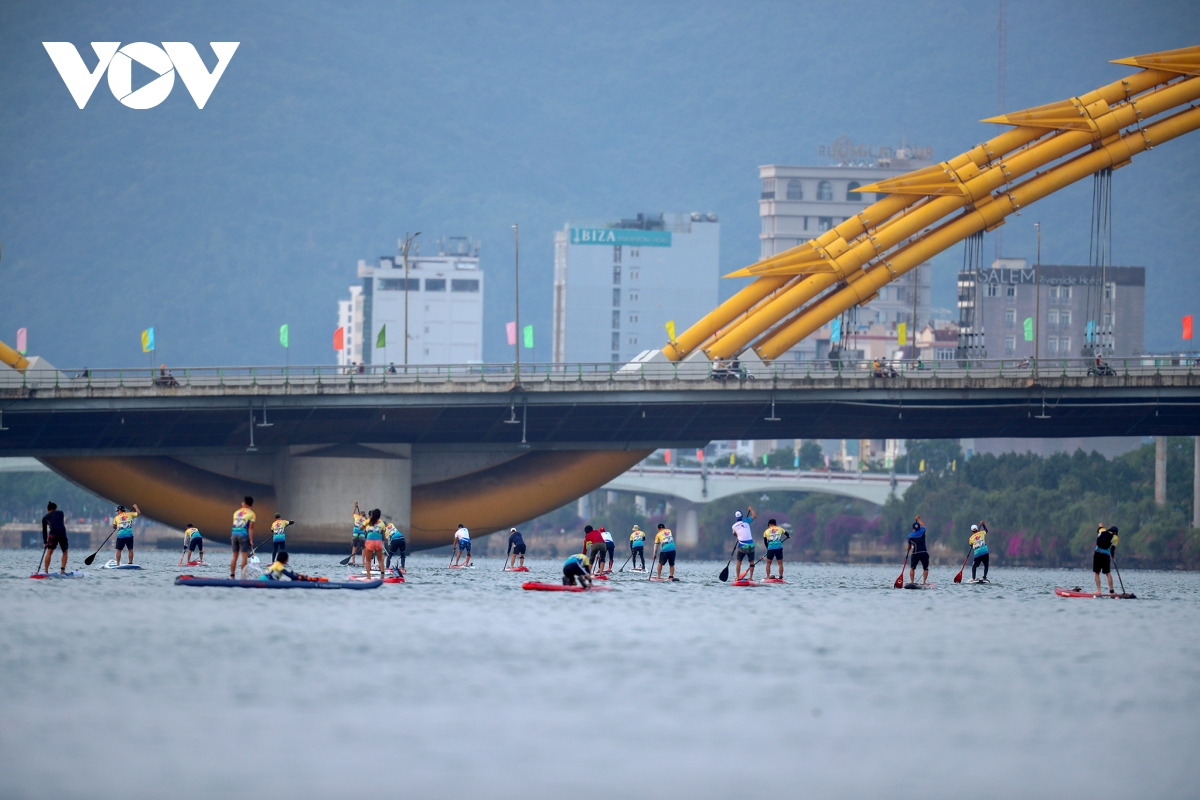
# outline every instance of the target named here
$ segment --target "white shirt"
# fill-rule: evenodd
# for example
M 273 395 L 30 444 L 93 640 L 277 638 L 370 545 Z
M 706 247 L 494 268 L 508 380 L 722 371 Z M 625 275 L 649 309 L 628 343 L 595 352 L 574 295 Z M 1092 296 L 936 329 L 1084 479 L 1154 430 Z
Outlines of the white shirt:
M 614 542 L 613 538 L 610 532 L 606 531 L 601 531 L 602 538 L 606 543 L 610 543 Z
M 740 543 L 753 543 L 753 535 L 749 524 L 743 520 L 739 520 L 733 524 L 732 529 L 737 538 Z
M 464 527 L 460 527 L 455 533 L 454 537 L 456 541 L 467 540 L 469 542 L 470 538 L 468 529 Z

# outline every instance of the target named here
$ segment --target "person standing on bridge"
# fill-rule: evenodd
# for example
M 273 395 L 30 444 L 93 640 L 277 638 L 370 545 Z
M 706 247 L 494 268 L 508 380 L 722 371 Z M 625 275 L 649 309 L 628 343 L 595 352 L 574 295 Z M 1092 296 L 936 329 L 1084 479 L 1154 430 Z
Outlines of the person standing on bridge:
M 112 521 L 112 525 L 116 533 L 116 562 L 119 567 L 121 561 L 121 549 L 128 549 L 128 563 L 133 565 L 134 547 L 134 540 L 133 525 L 134 519 L 140 516 L 140 510 L 135 502 L 132 507 L 134 511 L 130 512 L 120 505 L 116 506 L 117 512 Z
M 977 569 L 982 563 L 984 571 L 982 581 L 987 583 L 990 557 L 986 539 L 988 531 L 985 523 L 982 519 L 978 524 L 971 526 L 971 535 L 968 542 L 970 553 L 973 557 L 972 566 L 972 582 L 976 582 Z
M 232 556 L 230 566 L 230 578 L 234 580 L 237 567 L 238 554 L 241 554 L 241 569 L 244 574 L 249 556 L 253 549 L 253 531 L 256 518 L 256 514 L 252 509 L 253 497 L 245 496 L 241 506 L 233 514 L 231 537 Z
M 783 563 L 783 542 L 790 537 L 790 533 L 778 526 L 774 518 L 768 520 L 768 526 L 762 534 L 766 553 L 766 579 L 772 579 L 772 561 L 777 561 L 779 569 L 778 580 L 783 580 L 784 576 Z
M 615 550 L 615 543 L 612 535 L 605 527 L 601 527 L 600 531 L 606 550 L 607 566 L 606 570 L 603 561 L 600 565 L 600 572 L 611 573 L 613 569 L 615 558 L 614 554 Z
M 657 555 L 657 579 L 662 580 L 662 569 L 664 565 L 669 564 L 669 581 L 675 581 L 676 546 L 672 531 L 666 527 L 664 523 L 659 523 L 655 541 Z
M 362 553 L 365 541 L 365 537 L 364 528 L 367 521 L 367 516 L 361 512 L 358 502 L 355 502 L 352 514 L 353 526 L 351 551 L 349 565 L 353 566 L 357 564 L 356 559 L 356 555 Z
M 471 542 L 469 532 L 465 525 L 460 523 L 454 535 L 454 543 L 455 553 L 453 566 L 458 566 L 459 558 L 465 553 L 466 558 L 461 567 L 465 568 L 470 566 L 471 556 Z
M 646 536 L 644 532 L 640 530 L 639 526 L 635 524 L 632 528 L 630 539 L 631 556 L 632 564 L 631 571 L 645 571 L 644 547 Z M 638 568 L 638 561 L 639 557 L 641 561 L 641 569 Z
M 505 570 L 518 568 L 517 559 L 520 556 L 520 566 L 524 568 L 524 562 L 526 551 L 526 546 L 523 540 L 522 534 L 515 527 L 510 529 L 510 533 L 507 551 L 509 555 L 506 561 Z
M 908 541 L 911 549 L 910 562 L 910 584 L 915 582 L 915 569 L 919 562 L 923 567 L 923 573 L 922 584 L 927 583 L 929 564 L 929 555 L 926 540 L 926 529 L 921 520 L 920 516 L 916 515 Z
M 742 511 L 735 511 L 735 521 L 732 526 L 732 532 L 737 540 L 736 550 L 737 554 L 737 570 L 738 580 L 748 579 L 753 580 L 755 564 L 755 545 L 750 525 L 745 521 Z M 746 514 L 752 521 L 756 519 L 756 514 L 752 507 L 748 507 Z M 744 576 L 742 572 L 742 562 L 744 557 L 748 560 L 749 568 Z
M 276 561 L 279 553 L 286 550 L 286 528 L 296 522 L 284 519 L 281 514 L 276 513 L 271 526 L 272 536 L 272 562 Z

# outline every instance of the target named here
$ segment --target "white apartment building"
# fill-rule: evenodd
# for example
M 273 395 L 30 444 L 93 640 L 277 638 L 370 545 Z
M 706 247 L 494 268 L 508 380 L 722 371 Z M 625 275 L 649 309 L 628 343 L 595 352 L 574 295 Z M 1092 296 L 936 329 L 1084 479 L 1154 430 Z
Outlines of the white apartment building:
M 403 241 L 398 242 L 400 254 L 380 257 L 376 266 L 359 259 L 358 270 L 361 285 L 349 287 L 350 297 L 338 301 L 338 323 L 344 333 L 344 349 L 338 353 L 338 364 L 405 364 L 405 334 L 407 329 L 407 364 L 458 364 L 482 362 L 482 344 L 484 276 L 480 269 L 479 244 L 464 237 L 450 237 L 439 241 L 437 255 L 422 255 L 415 240 L 406 260 L 402 251 Z M 378 347 L 380 331 L 385 329 L 384 347 Z
M 932 149 L 906 146 L 898 148 L 859 146 L 844 137 L 820 148 L 819 155 L 832 162 L 826 166 L 792 166 L 773 164 L 758 167 L 762 185 L 759 208 L 762 225 L 760 236 L 760 258 L 767 258 L 814 238 L 858 213 L 878 199 L 875 194 L 858 192 L 859 187 L 925 167 L 932 163 Z M 917 325 L 922 325 L 929 319 L 932 270 L 927 262 L 882 289 L 876 299 L 849 312 L 842 328 L 844 339 L 854 330 L 865 332 L 872 326 L 883 326 L 893 332 L 899 322 L 907 322 L 911 338 L 915 291 Z M 797 359 L 826 357 L 832 344 L 830 327 L 826 326 L 788 352 Z
M 715 214 L 648 214 L 600 226 L 566 226 L 555 234 L 553 333 L 553 362 L 627 362 L 645 350 L 661 348 L 667 341 L 666 323 L 673 320 L 680 333 L 719 304 L 719 223 Z

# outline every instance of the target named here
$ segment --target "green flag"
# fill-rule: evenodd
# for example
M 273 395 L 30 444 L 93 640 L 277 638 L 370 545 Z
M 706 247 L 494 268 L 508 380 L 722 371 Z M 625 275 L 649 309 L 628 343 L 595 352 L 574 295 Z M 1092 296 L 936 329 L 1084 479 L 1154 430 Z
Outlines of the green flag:
M 382 348 L 386 347 L 386 324 L 380 328 L 375 345 L 378 348 Z
M 285 348 L 289 348 L 289 328 L 288 324 L 284 324 L 280 327 L 279 334 L 280 345 Z
M 1026 318 L 1023 323 L 1024 333 L 1024 341 L 1033 341 L 1034 337 L 1033 322 L 1032 318 Z
M 526 325 L 523 329 L 523 333 L 524 347 L 531 350 L 534 346 L 534 333 L 532 325 Z

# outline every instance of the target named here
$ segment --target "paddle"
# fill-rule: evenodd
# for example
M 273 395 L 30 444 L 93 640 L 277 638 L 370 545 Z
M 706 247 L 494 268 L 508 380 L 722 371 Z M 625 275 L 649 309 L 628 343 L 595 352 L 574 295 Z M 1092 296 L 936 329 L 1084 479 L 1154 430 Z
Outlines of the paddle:
M 632 557 L 632 550 L 629 556 L 623 564 L 621 568 L 619 568 L 618 573 L 619 573 L 623 572 L 624 568 L 629 562 L 629 561 Z
M 1116 572 L 1118 576 L 1118 580 L 1120 584 L 1122 591 L 1122 595 L 1126 594 L 1126 591 L 1115 559 L 1115 554 L 1112 558 L 1113 567 Z
M 728 561 L 724 568 L 718 576 L 720 581 L 724 582 L 728 580 L 729 574 L 729 567 L 737 551 L 737 544 L 735 544 Z
M 48 547 L 48 542 L 44 544 L 43 550 L 40 555 L 34 574 L 38 574 L 41 570 L 42 565 L 45 558 Z M 49 569 L 47 565 L 46 573 L 49 574 Z
M 957 584 L 962 582 L 964 572 L 967 561 L 970 557 L 972 551 L 970 549 L 967 555 L 964 559 L 964 561 L 962 566 L 957 574 L 953 579 L 953 583 Z
M 510 543 L 506 552 L 506 557 L 503 563 L 503 567 L 502 571 L 508 571 L 508 565 L 511 557 L 512 547 L 511 543 Z
M 746 575 L 750 573 L 753 568 L 763 561 L 766 556 L 764 555 L 748 567 L 745 571 L 739 575 L 738 580 L 744 580 Z
M 909 541 L 901 567 L 900 574 L 894 583 L 894 588 L 899 589 L 903 588 L 903 575 L 906 564 L 907 566 L 909 552 L 912 547 L 912 543 Z
M 115 526 L 114 526 L 108 537 L 104 541 L 99 548 L 84 560 L 84 564 L 90 566 L 94 561 L 99 551 L 105 546 L 116 530 Z
M 660 545 L 656 543 L 654 548 L 654 552 L 652 556 L 652 560 L 651 565 L 652 566 L 657 562 L 658 558 L 659 549 Z M 654 573 L 654 569 L 647 569 L 647 580 L 650 580 Z M 727 570 L 726 573 L 727 576 Z
M 448 566 L 453 566 L 457 555 L 459 551 L 457 544 L 457 538 L 455 541 L 455 545 L 452 552 Z
M 182 567 L 184 559 L 188 552 L 186 543 L 185 542 L 183 553 L 177 566 L 178 567 Z

